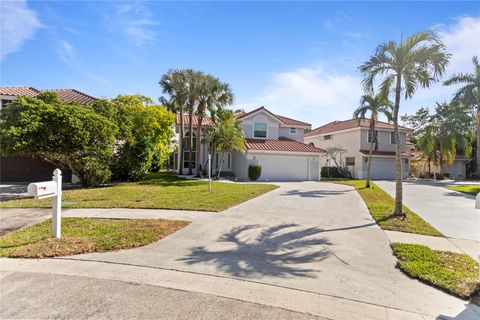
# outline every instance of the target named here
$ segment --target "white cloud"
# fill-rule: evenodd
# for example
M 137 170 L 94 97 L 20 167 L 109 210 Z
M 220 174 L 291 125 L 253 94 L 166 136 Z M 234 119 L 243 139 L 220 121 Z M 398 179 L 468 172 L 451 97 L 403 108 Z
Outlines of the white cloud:
M 333 72 L 320 65 L 310 68 L 302 68 L 292 71 L 275 74 L 272 79 L 271 83 L 267 85 L 262 95 L 253 99 L 247 103 L 241 103 L 237 106 L 249 110 L 262 105 L 275 113 L 305 121 L 310 123 L 314 126 L 320 125 L 330 121 L 341 119 L 350 118 L 354 109 L 358 103 L 362 92 L 360 84 L 361 79 L 357 76 L 353 76 L 348 74 L 341 74 Z
M 1 1 L 1 9 L 2 13 L 0 16 L 0 34 L 1 50 L 0 59 L 3 60 L 8 55 L 20 50 L 24 42 L 33 37 L 38 28 L 42 26 L 35 12 L 27 7 L 26 1 L 18 0 L 20 1 Z
M 75 58 L 76 51 L 74 47 L 67 41 L 63 39 L 60 43 L 58 50 L 59 57 L 66 63 L 70 63 L 74 62 Z
M 152 28 L 160 23 L 154 19 L 153 14 L 147 7 L 140 3 L 136 2 L 134 3 L 122 3 L 116 6 L 114 14 L 106 18 L 108 25 L 113 32 L 119 32 L 126 37 L 129 42 L 138 47 L 151 43 L 156 41 L 156 33 Z

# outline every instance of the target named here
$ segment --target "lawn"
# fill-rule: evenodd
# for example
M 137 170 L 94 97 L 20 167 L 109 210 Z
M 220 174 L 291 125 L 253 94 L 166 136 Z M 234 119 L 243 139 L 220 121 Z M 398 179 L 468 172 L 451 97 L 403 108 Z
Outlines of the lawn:
M 62 256 L 93 252 L 103 252 L 136 247 L 145 245 L 159 240 L 189 224 L 190 222 L 158 219 L 144 219 L 140 220 L 128 219 L 69 218 L 62 218 L 62 238 L 56 239 L 51 237 L 51 219 L 45 221 L 30 227 L 12 232 L 0 238 L 0 257 L 39 258 Z
M 408 275 L 441 289 L 449 293 L 464 299 L 469 299 L 474 293 L 480 289 L 479 270 L 479 264 L 467 255 L 444 251 L 433 250 L 423 245 L 392 243 L 392 248 L 398 259 L 397 265 Z
M 460 186 L 447 186 L 446 188 L 456 191 L 468 194 L 475 196 L 480 192 L 480 185 L 464 185 Z
M 221 211 L 245 201 L 256 197 L 279 187 L 269 184 L 251 184 L 216 182 L 212 182 L 212 192 L 208 192 L 208 181 L 190 180 L 179 178 L 169 173 L 155 173 L 149 175 L 145 181 L 118 184 L 106 187 L 70 190 L 65 190 L 63 194 L 63 208 L 149 208 L 195 210 L 206 211 Z M 39 200 L 28 198 L 0 202 L 0 208 L 24 208 L 51 207 L 51 199 Z
M 434 236 L 443 236 L 443 235 L 420 217 L 405 206 L 403 208 L 406 218 L 404 219 L 393 216 L 392 214 L 394 210 L 394 199 L 379 187 L 371 181 L 371 188 L 365 188 L 365 180 L 345 180 L 334 182 L 337 183 L 354 186 L 365 202 L 372 216 L 382 229 Z

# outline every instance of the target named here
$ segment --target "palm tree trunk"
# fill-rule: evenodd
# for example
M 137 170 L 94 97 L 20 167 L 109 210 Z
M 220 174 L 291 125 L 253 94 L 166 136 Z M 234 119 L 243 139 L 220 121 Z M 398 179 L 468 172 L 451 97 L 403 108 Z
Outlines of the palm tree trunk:
M 371 134 L 371 143 L 369 153 L 368 166 L 367 171 L 366 184 L 366 188 L 370 188 L 370 182 L 371 166 L 373 151 L 373 147 L 376 142 L 375 127 L 375 123 L 372 119 L 371 122 L 371 126 L 370 130 Z M 372 118 L 373 120 L 373 115 Z
M 183 106 L 180 106 L 180 134 L 178 150 L 178 162 L 179 160 L 178 167 L 178 174 L 183 175 L 183 152 L 184 132 L 184 113 Z
M 400 137 L 398 125 L 398 119 L 400 103 L 401 85 L 401 75 L 397 73 L 395 96 L 395 102 L 393 118 L 394 126 L 394 131 L 396 146 L 395 163 L 396 161 L 396 181 L 395 204 L 394 215 L 399 216 L 406 217 L 403 212 L 403 180 L 402 173 L 401 154 Z
M 200 169 L 201 163 L 200 164 L 201 145 L 202 141 L 201 137 L 202 123 L 203 119 L 203 115 L 198 115 L 200 116 L 197 116 L 198 123 L 197 124 L 197 130 L 196 149 L 196 158 L 197 158 L 195 163 L 196 177 L 200 177 L 201 175 Z
M 225 151 L 222 151 L 222 155 L 221 159 L 220 164 L 217 175 L 217 178 L 220 178 L 221 172 L 221 171 L 223 164 L 225 156 Z
M 477 122 L 476 127 L 476 169 L 475 171 L 477 175 L 480 175 L 480 92 L 477 92 L 477 109 L 476 118 Z
M 444 170 L 444 149 L 442 139 L 443 141 L 443 136 L 441 136 L 440 139 L 440 145 L 439 147 L 440 151 L 440 155 L 439 166 L 440 172 L 439 172 L 441 176 L 443 176 Z
M 189 111 L 189 169 L 188 174 L 191 175 L 193 174 L 192 171 L 193 145 L 193 111 Z

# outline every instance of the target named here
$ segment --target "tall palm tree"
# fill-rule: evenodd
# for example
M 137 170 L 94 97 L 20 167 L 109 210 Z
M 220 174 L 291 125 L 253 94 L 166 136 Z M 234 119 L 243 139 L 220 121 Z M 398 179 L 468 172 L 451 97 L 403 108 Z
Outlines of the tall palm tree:
M 219 151 L 222 151 L 222 155 L 217 175 L 219 179 L 221 174 L 221 169 L 223 165 L 226 152 L 232 152 L 236 151 L 241 152 L 245 152 L 246 148 L 243 130 L 236 119 L 232 118 L 225 121 L 216 129 L 216 135 L 217 147 Z
M 207 109 L 212 114 L 217 109 L 222 109 L 233 102 L 233 94 L 228 84 L 227 83 L 223 83 L 217 78 L 210 75 L 205 75 L 200 81 L 198 106 L 196 111 L 197 119 L 198 119 L 197 130 L 196 153 L 200 154 L 202 140 L 200 139 L 203 125 L 203 120 L 206 115 Z M 196 175 L 200 176 L 201 172 L 200 167 L 200 162 L 196 161 Z
M 453 99 L 455 101 L 462 101 L 466 105 L 476 108 L 476 174 L 480 174 L 480 65 L 477 57 L 475 55 L 472 59 L 474 66 L 474 72 L 470 73 L 461 73 L 453 74 L 449 79 L 444 82 L 444 85 L 464 84 L 464 86 L 457 90 Z
M 161 100 L 167 106 L 175 111 L 179 110 L 180 124 L 180 134 L 178 146 L 178 154 L 179 158 L 178 167 L 178 173 L 183 175 L 183 152 L 184 130 L 184 112 L 186 105 L 187 99 L 185 70 L 170 70 L 162 76 L 159 82 L 160 86 L 163 88 L 163 92 L 168 94 L 171 98 L 168 100 L 162 97 Z
M 382 94 L 387 95 L 394 86 L 395 98 L 393 113 L 393 118 L 396 146 L 396 191 L 394 215 L 406 217 L 403 212 L 402 207 L 403 198 L 400 138 L 398 124 L 398 120 L 402 90 L 405 99 L 412 98 L 418 87 L 429 87 L 443 75 L 451 55 L 445 52 L 445 46 L 433 32 L 419 32 L 399 42 L 391 41 L 379 45 L 369 60 L 359 67 L 364 76 L 362 83 L 367 92 L 372 91 L 376 80 L 381 77 L 380 89 Z
M 371 137 L 370 142 L 370 146 L 367 171 L 366 184 L 366 188 L 370 188 L 370 181 L 371 167 L 372 157 L 374 146 L 377 148 L 377 134 L 375 130 L 376 124 L 378 120 L 378 115 L 381 114 L 385 115 L 390 122 L 392 118 L 391 109 L 391 104 L 387 97 L 383 95 L 378 94 L 374 95 L 367 94 L 362 96 L 360 101 L 360 105 L 354 112 L 353 117 L 359 121 L 366 118 L 367 113 L 370 112 L 370 127 L 369 136 Z
M 189 167 L 188 174 L 192 175 L 193 173 L 193 118 L 197 107 L 199 96 L 199 87 L 200 80 L 204 75 L 203 73 L 195 71 L 191 69 L 187 69 L 186 74 L 187 82 L 186 80 L 187 101 L 186 108 L 188 113 L 189 119 L 189 138 L 188 142 L 189 152 Z M 196 153 L 195 158 L 199 158 L 199 153 Z M 195 139 L 200 139 L 200 136 Z

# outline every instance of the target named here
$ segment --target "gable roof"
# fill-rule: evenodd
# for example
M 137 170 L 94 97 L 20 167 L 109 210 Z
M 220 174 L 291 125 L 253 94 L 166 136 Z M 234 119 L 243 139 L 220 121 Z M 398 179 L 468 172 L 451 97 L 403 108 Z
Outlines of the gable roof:
M 246 138 L 246 144 L 247 150 L 262 151 L 273 151 L 296 152 L 319 153 L 326 153 L 326 151 L 320 148 L 291 139 L 280 136 L 278 140 L 268 139 L 256 139 Z
M 327 124 L 319 127 L 307 133 L 305 133 L 305 137 L 315 136 L 316 135 L 330 133 L 350 129 L 359 127 L 370 128 L 370 119 L 361 119 L 360 121 L 357 119 L 348 119 L 350 120 L 338 121 L 334 121 Z M 375 128 L 378 129 L 386 129 L 393 130 L 394 128 L 393 124 L 390 124 L 385 122 L 377 121 Z M 412 131 L 412 129 L 403 126 L 399 126 L 399 129 L 403 131 Z
M 210 117 L 205 116 L 202 120 L 202 126 L 208 127 L 212 127 L 214 125 Z M 192 118 L 192 123 L 193 127 L 196 127 L 198 124 L 198 119 L 196 115 L 195 114 Z M 189 125 L 189 118 L 188 114 L 183 116 L 184 124 L 185 125 Z M 180 114 L 177 113 L 176 116 L 176 124 L 180 124 Z
M 32 87 L 22 86 L 18 86 L 16 87 L 0 87 L 0 95 L 15 96 L 26 96 L 33 97 L 37 95 L 42 92 L 53 92 L 57 93 L 59 97 L 62 101 L 71 102 L 76 102 L 82 104 L 91 104 L 97 99 L 80 91 L 73 89 L 55 89 L 39 90 Z
M 278 120 L 283 124 L 285 125 L 296 126 L 302 126 L 309 127 L 312 125 L 311 124 L 301 121 L 278 115 L 271 112 L 263 106 L 260 107 L 255 109 L 251 111 L 246 113 L 244 112 L 240 112 L 236 114 L 237 118 L 240 119 L 244 118 L 259 111 L 263 111 L 269 114 Z

